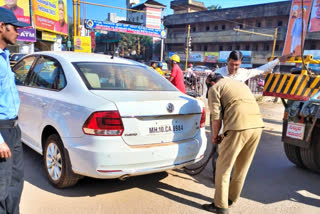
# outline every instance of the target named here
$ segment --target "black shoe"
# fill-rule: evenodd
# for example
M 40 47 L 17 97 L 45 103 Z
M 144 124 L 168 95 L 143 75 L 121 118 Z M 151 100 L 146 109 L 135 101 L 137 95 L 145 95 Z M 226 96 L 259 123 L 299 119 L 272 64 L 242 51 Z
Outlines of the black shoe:
M 207 211 L 214 213 L 221 214 L 229 214 L 228 209 L 216 207 L 214 204 L 215 203 L 210 203 L 212 204 L 206 204 L 202 205 L 202 208 Z
M 229 199 L 228 200 L 228 206 L 229 208 L 233 205 L 233 201 Z M 214 200 L 213 199 L 213 201 L 214 201 Z

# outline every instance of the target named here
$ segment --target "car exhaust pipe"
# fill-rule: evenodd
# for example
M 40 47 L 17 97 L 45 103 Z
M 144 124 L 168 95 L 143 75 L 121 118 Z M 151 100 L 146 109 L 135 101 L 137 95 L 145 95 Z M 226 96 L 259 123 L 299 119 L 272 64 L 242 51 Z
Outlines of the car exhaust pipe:
M 122 176 L 118 179 L 122 181 L 126 181 L 130 176 L 127 174 Z

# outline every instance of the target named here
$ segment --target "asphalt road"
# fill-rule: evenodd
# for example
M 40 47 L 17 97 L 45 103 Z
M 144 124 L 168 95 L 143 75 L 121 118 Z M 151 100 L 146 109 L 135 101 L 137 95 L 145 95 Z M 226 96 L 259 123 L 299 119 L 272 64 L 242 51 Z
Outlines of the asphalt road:
M 130 178 L 126 181 L 112 180 L 102 180 L 87 178 L 82 179 L 76 186 L 68 189 L 57 189 L 49 184 L 43 169 L 42 157 L 32 150 L 25 146 L 25 179 L 20 210 L 22 214 L 88 214 L 112 213 L 127 214 L 148 214 L 152 213 L 159 214 L 195 214 L 208 212 L 201 210 L 201 203 L 211 203 L 214 192 L 214 186 L 212 182 L 212 171 L 211 164 L 199 175 L 193 177 L 186 174 L 181 170 L 173 170 L 161 173 Z M 247 178 L 240 200 L 229 210 L 231 214 L 241 214 L 316 214 L 320 214 L 320 175 L 296 167 L 286 159 L 281 141 L 281 120 L 283 113 L 283 108 L 281 104 L 265 103 L 260 105 L 265 123 L 265 129 Z M 208 137 L 210 134 L 209 126 L 207 127 Z

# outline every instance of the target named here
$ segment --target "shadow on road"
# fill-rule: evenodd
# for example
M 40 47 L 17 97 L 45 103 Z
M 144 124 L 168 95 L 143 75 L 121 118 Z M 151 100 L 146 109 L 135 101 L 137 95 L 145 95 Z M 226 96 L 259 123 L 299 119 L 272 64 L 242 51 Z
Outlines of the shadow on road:
M 175 187 L 171 185 L 162 182 L 160 181 L 168 176 L 167 172 L 146 175 L 134 177 L 132 177 L 125 181 L 121 181 L 117 179 L 95 179 L 86 177 L 82 179 L 73 187 L 65 189 L 57 189 L 50 184 L 45 173 L 43 163 L 42 156 L 35 152 L 27 146 L 24 146 L 25 172 L 25 181 L 45 191 L 59 195 L 69 197 L 79 197 L 88 196 L 92 197 L 97 195 L 118 192 L 133 188 L 139 188 L 162 196 L 183 204 L 199 208 L 201 205 L 191 200 L 186 199 L 191 197 L 208 201 L 212 199 L 199 193 L 195 190 L 194 192 Z M 179 194 L 190 197 L 178 197 Z
M 241 197 L 245 198 L 265 204 L 270 204 L 286 200 L 305 204 L 317 207 L 320 207 L 320 200 L 309 196 L 313 194 L 320 197 L 320 175 L 297 167 L 289 161 L 286 157 L 281 140 L 281 132 L 277 131 L 264 130 L 260 143 L 257 149 L 256 154 L 250 169 L 242 192 Z M 205 185 L 210 188 L 214 188 L 211 163 L 211 160 L 204 171 L 200 174 L 193 177 L 196 181 Z

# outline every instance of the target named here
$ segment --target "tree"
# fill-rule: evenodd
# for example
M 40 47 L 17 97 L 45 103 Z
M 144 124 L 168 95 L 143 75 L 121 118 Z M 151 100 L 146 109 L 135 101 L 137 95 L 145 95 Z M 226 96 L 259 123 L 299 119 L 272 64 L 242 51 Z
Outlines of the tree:
M 218 5 L 212 5 L 207 8 L 209 10 L 213 10 L 222 9 L 222 7 L 221 6 L 217 4 Z
M 151 49 L 152 51 L 152 37 L 145 36 L 132 34 L 124 33 L 120 33 L 120 38 L 121 38 L 119 42 L 120 50 L 124 50 L 123 51 L 124 56 L 127 56 L 134 52 L 138 55 L 142 55 L 142 54 L 146 56 L 147 55 L 145 51 L 149 51 Z

